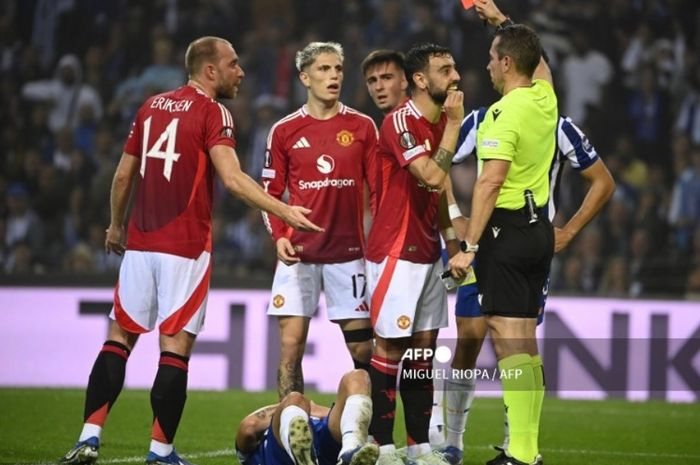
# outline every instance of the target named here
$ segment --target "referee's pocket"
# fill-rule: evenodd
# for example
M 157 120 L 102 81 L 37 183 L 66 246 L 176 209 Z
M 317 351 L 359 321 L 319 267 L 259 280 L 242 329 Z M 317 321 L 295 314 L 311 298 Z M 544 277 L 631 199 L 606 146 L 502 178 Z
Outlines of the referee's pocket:
M 546 250 L 551 261 L 554 254 L 555 241 L 554 236 L 554 228 L 552 224 L 548 221 L 542 223 L 545 228 L 546 232 Z

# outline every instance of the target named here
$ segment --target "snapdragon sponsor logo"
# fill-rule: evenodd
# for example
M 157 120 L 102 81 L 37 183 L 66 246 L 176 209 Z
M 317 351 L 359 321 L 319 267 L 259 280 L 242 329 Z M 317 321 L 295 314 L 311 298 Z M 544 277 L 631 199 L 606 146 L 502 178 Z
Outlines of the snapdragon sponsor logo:
M 313 189 L 318 190 L 324 189 L 330 187 L 340 188 L 351 187 L 355 187 L 355 180 L 348 178 L 333 179 L 329 178 L 324 178 L 326 179 L 310 181 L 299 180 L 298 185 L 301 190 Z
M 329 174 L 333 171 L 335 167 L 335 163 L 334 159 L 330 156 L 325 154 L 321 154 L 317 159 L 316 164 L 318 171 L 324 174 Z

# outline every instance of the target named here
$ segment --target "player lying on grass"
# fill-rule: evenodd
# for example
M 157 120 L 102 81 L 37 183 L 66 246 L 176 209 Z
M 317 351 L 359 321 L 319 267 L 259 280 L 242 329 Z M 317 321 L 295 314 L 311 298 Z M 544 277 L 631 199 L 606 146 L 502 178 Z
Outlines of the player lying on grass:
M 378 445 L 367 442 L 368 428 L 372 413 L 371 389 L 368 373 L 363 370 L 353 370 L 343 375 L 338 388 L 338 394 L 334 405 L 330 408 L 317 405 L 300 393 L 292 392 L 285 396 L 280 403 L 263 407 L 250 414 L 242 420 L 237 433 L 235 447 L 241 465 L 374 465 L 379 455 Z

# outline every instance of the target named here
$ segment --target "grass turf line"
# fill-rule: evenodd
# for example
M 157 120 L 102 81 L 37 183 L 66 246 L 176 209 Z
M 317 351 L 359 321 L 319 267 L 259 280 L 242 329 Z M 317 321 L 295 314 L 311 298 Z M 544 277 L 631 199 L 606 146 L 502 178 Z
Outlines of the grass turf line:
M 548 465 L 600 465 L 693 464 L 700 463 L 700 450 L 696 438 L 700 404 L 671 404 L 659 402 L 634 403 L 617 400 L 595 401 L 573 401 L 546 398 L 540 437 L 541 451 Z M 0 464 L 37 464 L 54 463 L 75 441 L 81 427 L 84 392 L 80 390 L 56 389 L 0 389 Z M 238 423 L 249 412 L 263 405 L 276 401 L 276 393 L 248 393 L 239 391 L 213 392 L 191 391 L 175 443 L 179 452 L 199 465 L 235 465 L 233 444 Z M 150 438 L 151 415 L 148 391 L 125 390 L 111 413 L 104 430 L 100 462 L 104 464 L 143 463 Z M 502 436 L 502 404 L 500 399 L 477 398 L 470 412 L 468 429 L 466 435 L 465 465 L 482 464 L 496 454 L 488 445 L 500 443 Z M 402 430 L 403 418 L 399 410 L 395 438 L 399 446 L 406 442 Z M 334 396 L 311 393 L 311 397 L 318 403 L 330 404 Z

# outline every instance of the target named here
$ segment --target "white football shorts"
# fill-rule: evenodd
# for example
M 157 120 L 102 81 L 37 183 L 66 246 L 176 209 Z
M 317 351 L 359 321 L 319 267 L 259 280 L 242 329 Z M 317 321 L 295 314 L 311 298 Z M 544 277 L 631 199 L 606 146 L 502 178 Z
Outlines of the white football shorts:
M 448 323 L 446 290 L 439 277 L 442 267 L 441 259 L 433 264 L 415 263 L 387 256 L 381 263 L 366 262 L 368 289 L 368 297 L 372 326 L 376 334 L 385 338 L 397 338 L 408 337 L 414 333 L 447 327 Z
M 271 316 L 295 316 L 312 317 L 317 309 L 321 290 L 324 290 L 328 317 L 330 321 L 369 318 L 369 310 L 366 299 L 366 284 L 364 260 L 359 259 L 347 262 L 326 264 L 299 263 L 289 266 L 279 261 L 275 272 L 267 314 Z
M 136 333 L 152 331 L 157 324 L 161 333 L 172 336 L 182 330 L 195 335 L 199 333 L 203 326 L 211 273 L 210 253 L 205 251 L 195 260 L 166 253 L 127 250 L 124 254 L 115 291 L 115 301 L 110 317 L 118 322 L 123 329 Z

